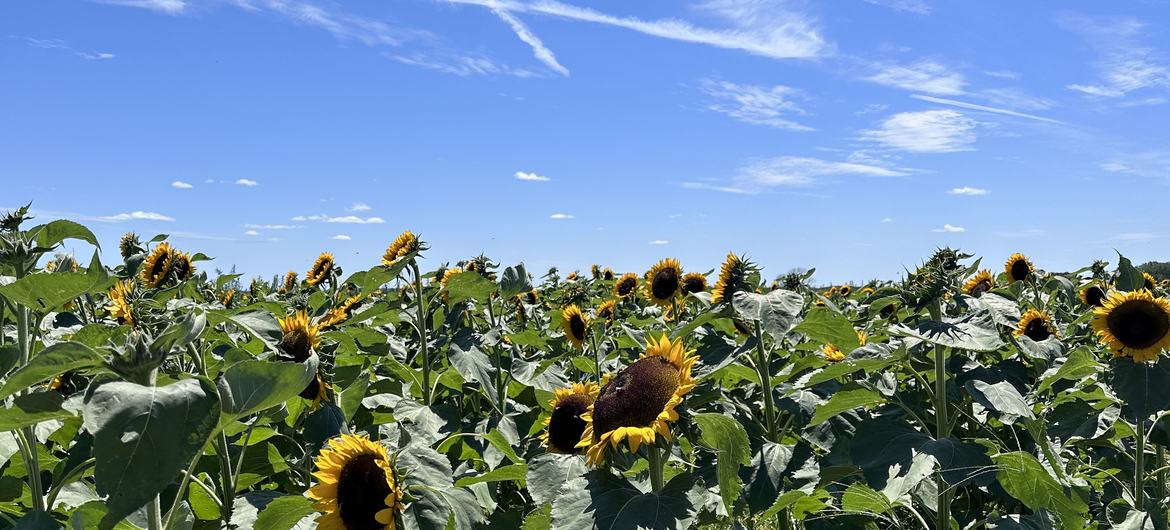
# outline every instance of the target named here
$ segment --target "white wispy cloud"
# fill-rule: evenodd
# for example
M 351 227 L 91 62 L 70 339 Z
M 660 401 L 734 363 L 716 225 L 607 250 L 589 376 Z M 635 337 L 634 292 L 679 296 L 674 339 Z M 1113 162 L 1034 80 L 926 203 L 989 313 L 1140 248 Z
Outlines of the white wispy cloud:
M 251 187 L 258 186 L 258 182 L 254 180 L 245 178 L 240 178 L 235 181 L 235 184 L 245 186 Z
M 514 173 L 514 177 L 519 180 L 526 181 L 537 181 L 542 182 L 551 180 L 548 177 L 536 174 L 537 173 L 531 172 L 518 171 Z
M 643 20 L 638 18 L 614 16 L 586 7 L 580 7 L 553 0 L 522 1 L 512 0 L 446 0 L 452 3 L 479 5 L 512 13 L 532 13 L 623 28 L 656 37 L 742 51 L 774 59 L 811 58 L 823 54 L 832 48 L 820 33 L 815 20 L 803 14 L 794 12 L 775 2 L 761 1 L 750 2 L 719 0 L 706 2 L 700 7 L 724 18 L 732 24 L 732 28 L 716 29 L 698 27 L 688 22 L 674 19 Z
M 342 216 L 314 215 L 299 215 L 290 219 L 297 222 L 311 221 L 316 221 L 328 223 L 355 224 L 381 224 L 386 222 L 382 217 L 370 217 L 364 218 L 352 215 Z
M 182 13 L 187 7 L 187 3 L 183 0 L 95 0 L 96 2 L 105 4 L 148 9 L 172 15 Z
M 339 235 L 334 235 L 331 239 L 335 240 L 339 240 L 348 241 L 352 239 L 349 235 L 341 234 L 337 234 Z
M 953 188 L 947 191 L 947 194 L 955 195 L 974 196 L 980 196 L 990 194 L 989 190 L 967 186 Z
M 897 10 L 918 14 L 929 14 L 932 10 L 930 5 L 923 0 L 863 0 L 871 4 L 878 5 Z
M 1101 169 L 1110 172 L 1127 174 L 1145 177 L 1170 179 L 1170 150 L 1154 150 L 1115 156 L 1109 160 L 1098 165 Z
M 84 51 L 75 49 L 66 41 L 59 39 L 45 39 L 14 35 L 9 35 L 9 38 L 20 39 L 30 46 L 38 48 L 60 50 L 88 60 L 108 60 L 116 57 L 114 53 Z
M 862 130 L 862 138 L 893 149 L 918 153 L 940 153 L 973 150 L 971 146 L 976 140 L 975 130 L 977 122 L 956 111 L 950 110 L 931 110 L 927 111 L 897 113 L 883 121 L 878 129 Z
M 775 187 L 808 187 L 826 178 L 849 176 L 880 177 L 894 177 L 908 175 L 906 171 L 876 165 L 833 161 L 807 157 L 784 156 L 753 161 L 741 167 L 729 183 L 711 182 L 684 182 L 682 186 L 692 189 L 704 189 L 732 193 L 759 193 Z
M 250 236 L 259 236 L 262 234 L 261 233 L 255 230 L 246 230 L 243 234 Z
M 803 110 L 791 99 L 795 96 L 799 97 L 800 90 L 781 85 L 768 86 L 750 85 L 743 85 L 720 80 L 702 79 L 699 85 L 700 90 L 715 99 L 707 108 L 727 115 L 742 122 L 796 131 L 812 131 L 812 128 L 783 117 L 790 114 L 804 114 Z
M 347 208 L 348 211 L 354 212 L 369 211 L 373 208 L 364 203 L 355 203 Z
M 522 78 L 541 77 L 538 73 L 525 69 L 517 69 L 501 63 L 482 55 L 454 55 L 447 53 L 433 53 L 416 52 L 408 54 L 391 54 L 386 56 L 400 63 L 448 74 L 464 77 L 484 75 L 504 75 Z
M 1059 25 L 1082 36 L 1096 52 L 1098 56 L 1094 63 L 1100 77 L 1099 82 L 1071 84 L 1066 88 L 1091 96 L 1102 98 L 1121 98 L 1134 91 L 1149 88 L 1170 88 L 1170 64 L 1163 52 L 1143 43 L 1147 25 L 1140 20 L 1132 17 L 1090 17 L 1081 15 L 1065 14 L 1056 19 Z
M 957 100 L 924 95 L 915 94 L 910 96 L 911 98 L 934 103 L 972 110 L 1024 118 L 1043 122 L 1064 125 L 1068 125 L 1064 122 L 1049 118 L 1010 110 L 971 103 Z
M 559 213 L 555 213 L 550 215 L 550 219 L 559 220 L 573 219 L 575 217 L 571 214 Z
M 1133 232 L 1127 233 L 1118 234 L 1114 239 L 1122 241 L 1133 242 L 1145 242 L 1160 238 L 1158 234 L 1147 232 Z
M 1056 106 L 1054 102 L 1046 98 L 1031 95 L 1016 87 L 1004 87 L 1000 88 L 983 89 L 973 95 L 998 106 L 1026 110 L 1046 110 Z
M 932 229 L 932 232 L 941 233 L 961 233 L 966 231 L 965 227 L 950 225 L 952 224 L 943 224 L 945 225 L 941 228 Z
M 277 224 L 245 224 L 244 227 L 251 229 L 274 230 L 296 229 L 303 228 L 303 226 L 299 225 Z
M 104 220 L 116 222 L 135 220 L 168 221 L 175 221 L 174 218 L 155 212 L 143 211 L 134 211 L 126 213 L 120 213 L 103 217 Z
M 1003 79 L 1015 80 L 1021 78 L 1021 74 L 1017 72 L 1008 70 L 994 70 L 990 71 L 984 71 L 983 73 L 988 76 Z
M 962 74 L 952 71 L 940 63 L 930 60 L 925 60 L 911 64 L 883 63 L 875 65 L 876 73 L 863 78 L 864 80 L 883 85 L 911 91 L 923 92 L 939 95 L 960 95 L 964 93 L 965 80 Z
M 182 181 L 173 181 L 171 184 L 172 187 L 178 189 L 189 189 L 194 188 L 192 184 Z
M 893 218 L 889 217 L 884 217 L 886 218 L 882 218 L 881 221 L 883 223 L 891 223 L 895 220 Z
M 648 243 L 648 244 L 653 245 L 664 245 L 669 244 L 668 240 L 657 239 L 659 240 L 653 240 Z
M 520 40 L 527 44 L 532 48 L 535 58 L 553 70 L 567 78 L 570 74 L 569 70 L 558 62 L 553 52 L 545 46 L 541 40 L 522 22 L 510 13 L 493 5 L 490 10 L 498 17 L 510 26 Z

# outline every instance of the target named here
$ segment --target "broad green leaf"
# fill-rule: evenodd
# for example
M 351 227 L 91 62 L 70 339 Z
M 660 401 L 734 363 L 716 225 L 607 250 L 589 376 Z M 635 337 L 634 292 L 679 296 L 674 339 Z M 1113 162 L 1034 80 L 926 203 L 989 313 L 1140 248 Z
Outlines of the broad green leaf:
M 751 470 L 748 476 L 746 492 L 749 508 L 754 511 L 760 511 L 766 509 L 774 503 L 784 487 L 783 481 L 790 464 L 792 462 L 796 446 L 778 444 L 771 442 L 765 442 L 761 447 L 760 451 L 754 455 L 750 463 Z
M 101 528 L 111 528 L 115 523 L 144 505 L 178 478 L 179 474 L 203 448 L 219 420 L 220 406 L 215 390 L 210 381 L 193 377 L 162 387 L 149 387 L 127 382 L 109 382 L 88 390 L 84 405 L 84 426 L 94 437 L 94 455 L 97 461 L 94 476 L 99 494 L 106 495 L 109 512 L 102 519 Z
M 1081 380 L 1094 375 L 1101 370 L 1102 366 L 1087 348 L 1078 348 L 1071 351 L 1068 356 L 1055 372 L 1043 378 L 1036 388 L 1035 393 L 1041 393 L 1048 389 L 1057 382 L 1063 380 Z
M 570 455 L 551 453 L 541 453 L 531 459 L 528 463 L 526 476 L 527 488 L 536 503 L 540 504 L 551 503 L 562 491 L 569 482 L 583 475 L 587 471 L 582 458 L 576 455 Z
M 449 279 L 445 287 L 448 294 L 448 303 L 455 304 L 469 300 L 474 300 L 480 303 L 486 302 L 489 296 L 496 288 L 495 284 L 478 273 L 473 271 L 464 271 L 456 274 Z
M 276 351 L 276 345 L 280 342 L 282 335 L 279 324 L 272 314 L 260 311 L 251 311 L 237 314 L 233 314 L 227 310 L 211 310 L 206 313 L 207 319 L 210 324 L 215 325 L 226 322 L 233 324 L 247 333 L 263 342 L 269 350 Z
M 851 322 L 841 314 L 823 307 L 814 307 L 808 313 L 800 324 L 796 326 L 795 331 L 803 333 L 819 344 L 831 343 L 838 347 L 843 353 L 848 353 L 855 349 L 859 346 L 859 338 Z
M 624 479 L 603 471 L 594 471 L 567 484 L 562 494 L 553 501 L 553 528 L 560 530 L 650 530 L 689 528 L 699 510 L 687 494 L 694 485 L 693 479 L 686 473 L 675 476 L 658 494 L 643 492 Z
M 891 334 L 912 337 L 933 344 L 980 352 L 987 352 L 996 350 L 1004 344 L 989 311 L 976 311 L 942 321 L 926 321 L 913 328 L 903 325 L 891 326 Z
M 1116 289 L 1123 291 L 1135 291 L 1143 288 L 1145 283 L 1144 276 L 1140 270 L 1133 266 L 1130 260 L 1119 253 L 1119 259 L 1117 271 Z
M 312 507 L 312 501 L 300 495 L 289 495 L 274 499 L 261 510 L 255 522 L 255 528 L 261 528 L 267 530 L 289 530 L 304 518 L 319 513 Z
M 84 273 L 38 273 L 27 276 L 9 284 L 0 286 L 0 295 L 38 311 L 45 311 L 55 309 L 72 300 L 95 289 L 105 281 L 101 276 Z
M 1121 357 L 1110 360 L 1103 375 L 1104 379 L 1122 403 L 1122 411 L 1126 418 L 1133 421 L 1139 418 L 1146 419 L 1156 413 L 1170 408 L 1170 373 L 1170 359 L 1163 356 L 1155 363 L 1133 362 L 1129 357 Z
M 502 466 L 483 474 L 461 478 L 455 482 L 455 486 L 460 487 L 464 487 L 480 483 L 508 481 L 525 481 L 527 474 L 527 467 L 524 463 L 506 465 Z
M 222 400 L 222 407 L 226 418 L 237 418 L 278 405 L 295 397 L 307 387 L 317 373 L 318 359 L 315 353 L 303 363 L 257 360 L 242 361 L 229 367 L 222 373 L 217 381 L 217 387 Z
M 41 247 L 53 247 L 67 239 L 76 239 L 88 242 L 96 247 L 100 248 L 99 242 L 95 235 L 86 227 L 76 222 L 64 219 L 60 219 L 35 227 L 30 231 L 36 231 L 36 244 Z
M 965 383 L 964 387 L 974 400 L 987 408 L 996 412 L 1017 416 L 1028 419 L 1035 419 L 1034 413 L 1018 390 L 1008 381 L 1002 381 L 991 383 L 980 380 L 970 380 Z
M 463 377 L 468 382 L 480 383 L 479 388 L 487 390 L 494 386 L 495 370 L 490 359 L 482 349 L 482 336 L 468 328 L 464 328 L 457 333 L 451 342 L 448 357 L 451 364 Z
M 347 421 L 351 420 L 359 408 L 369 386 L 370 380 L 366 371 L 362 370 L 357 379 L 342 391 L 339 400 L 339 404 L 346 420 Z
M 103 362 L 102 356 L 87 346 L 76 342 L 60 342 L 50 346 L 33 356 L 27 364 L 11 374 L 0 390 L 0 399 L 5 398 L 15 393 L 69 371 L 98 366 Z
M 510 300 L 513 296 L 533 290 L 533 287 L 523 262 L 515 266 L 505 268 L 501 276 L 499 284 L 500 297 L 505 300 Z
M 842 389 L 833 394 L 829 401 L 822 405 L 818 406 L 809 424 L 810 427 L 814 427 L 843 412 L 857 408 L 870 406 L 884 402 L 885 398 L 876 392 L 863 388 Z
M 38 424 L 47 421 L 72 417 L 73 413 L 62 408 L 64 399 L 59 393 L 51 391 L 42 391 L 18 396 L 14 398 L 11 405 L 0 410 L 0 431 L 7 431 Z
M 868 514 L 884 514 L 894 508 L 882 492 L 876 491 L 862 483 L 854 483 L 847 488 L 842 496 L 842 509 L 848 512 L 856 512 Z
M 891 478 L 890 473 L 891 467 L 896 466 L 902 470 L 910 469 L 914 455 L 931 437 L 916 430 L 904 421 L 882 417 L 862 422 L 857 428 L 850 444 L 853 463 L 862 468 L 869 485 L 875 489 L 884 489 Z
M 799 315 L 804 303 L 803 297 L 791 291 L 783 290 L 775 290 L 765 294 L 741 291 L 734 294 L 733 305 L 735 312 L 742 318 L 750 322 L 759 322 L 763 330 L 773 337 L 777 341 L 781 340 L 799 321 Z
M 999 466 L 998 479 L 1005 491 L 1033 510 L 1044 508 L 1052 511 L 1059 515 L 1063 529 L 1080 530 L 1084 528 L 1088 506 L 1076 493 L 1061 486 L 1032 454 L 1021 452 L 1010 452 L 994 456 L 993 461 Z
M 742 425 L 734 418 L 716 413 L 701 413 L 693 416 L 693 421 L 699 426 L 701 433 L 699 444 L 717 451 L 717 472 L 720 494 L 729 513 L 734 512 L 734 505 L 741 492 L 739 477 L 740 466 L 750 464 L 750 448 L 747 433 Z

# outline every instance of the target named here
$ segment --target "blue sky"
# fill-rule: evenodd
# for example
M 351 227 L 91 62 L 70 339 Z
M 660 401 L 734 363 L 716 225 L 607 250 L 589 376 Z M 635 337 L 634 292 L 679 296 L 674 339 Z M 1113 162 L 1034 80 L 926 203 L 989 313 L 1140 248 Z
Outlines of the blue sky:
M 1070 270 L 1120 250 L 1135 260 L 1164 259 L 1170 175 L 1170 2 L 970 2 L 907 0 L 641 2 L 530 0 L 325 1 L 321 0 L 5 1 L 0 10 L 0 208 L 32 200 L 40 218 L 71 217 L 91 225 L 111 253 L 121 232 L 168 233 L 177 246 L 217 257 L 212 266 L 265 275 L 307 269 L 316 253 L 329 249 L 349 271 L 371 267 L 397 232 L 410 228 L 431 243 L 431 260 L 459 260 L 482 252 L 506 264 L 525 261 L 531 270 L 586 268 L 593 263 L 639 272 L 663 256 L 677 256 L 688 271 L 715 268 L 729 249 L 749 256 L 772 275 L 794 267 L 817 267 L 820 282 L 893 278 L 946 243 L 979 254 L 996 269 L 1011 251 L 1025 251 L 1042 269 Z

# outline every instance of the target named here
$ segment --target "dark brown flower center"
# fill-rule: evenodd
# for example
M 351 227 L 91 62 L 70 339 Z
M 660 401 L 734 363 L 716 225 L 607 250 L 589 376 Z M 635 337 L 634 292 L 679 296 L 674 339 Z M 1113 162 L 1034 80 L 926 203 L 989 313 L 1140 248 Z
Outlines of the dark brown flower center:
M 682 290 L 686 293 L 691 294 L 698 293 L 704 291 L 706 287 L 706 285 L 702 278 L 698 277 L 692 277 L 684 279 Z
M 1025 327 L 1024 334 L 1025 335 L 1034 341 L 1042 341 L 1047 339 L 1053 335 L 1045 324 L 1044 319 L 1038 317 L 1029 321 Z
M 1013 281 L 1021 281 L 1027 278 L 1027 277 L 1031 272 L 1031 268 L 1026 260 L 1022 259 L 1018 259 L 1012 263 L 1010 270 L 1010 274 Z
M 971 289 L 969 294 L 972 296 L 977 297 L 981 296 L 983 293 L 988 292 L 991 288 L 991 284 L 989 280 L 984 279 L 975 284 Z
M 537 303 L 537 296 L 534 290 L 526 293 L 525 297 L 528 304 L 533 305 Z
M 311 400 L 317 399 L 320 395 L 322 387 L 322 380 L 319 374 L 314 377 L 314 378 L 298 395 L 304 399 Z
M 386 508 L 385 499 L 392 492 L 386 480 L 385 472 L 378 464 L 376 455 L 370 454 L 363 454 L 350 459 L 344 464 L 338 478 L 337 489 L 337 498 L 340 516 L 347 530 L 381 530 L 384 526 L 375 519 L 376 514 Z
M 1085 292 L 1085 300 L 1087 304 L 1098 307 L 1102 306 L 1106 296 L 1105 290 L 1097 286 L 1090 286 Z
M 1106 321 L 1109 330 L 1126 348 L 1135 349 L 1141 349 L 1148 348 L 1156 344 L 1170 332 L 1170 317 L 1155 303 L 1145 300 L 1131 300 L 1123 303 L 1114 308 L 1107 316 Z
M 589 396 L 578 394 L 574 394 L 561 400 L 552 413 L 548 427 L 548 437 L 550 445 L 560 451 L 567 453 L 575 453 L 579 451 L 575 447 L 579 442 L 586 426 L 586 422 L 580 417 L 588 408 L 591 403 Z
M 675 366 L 662 357 L 654 356 L 640 359 L 620 372 L 603 388 L 594 404 L 593 416 L 595 441 L 602 434 L 622 426 L 649 426 L 657 418 L 680 384 L 681 374 Z
M 151 264 L 149 274 L 152 279 L 157 278 L 166 274 L 169 263 L 165 254 L 160 253 L 156 255 L 156 259 Z
M 293 329 L 283 334 L 282 339 L 279 345 L 282 352 L 293 359 L 297 362 L 302 362 L 310 357 L 311 351 L 311 339 L 308 333 L 304 329 Z
M 679 288 L 679 282 L 678 271 L 671 267 L 666 267 L 656 272 L 652 279 L 651 288 L 652 293 L 656 299 L 666 299 L 671 297 Z
M 635 286 L 636 281 L 632 278 L 627 278 L 619 282 L 618 287 L 618 294 L 621 296 L 625 296 L 631 293 Z
M 584 340 L 586 327 L 583 319 L 579 314 L 570 315 L 569 324 L 570 331 L 572 334 L 573 338 L 579 341 Z

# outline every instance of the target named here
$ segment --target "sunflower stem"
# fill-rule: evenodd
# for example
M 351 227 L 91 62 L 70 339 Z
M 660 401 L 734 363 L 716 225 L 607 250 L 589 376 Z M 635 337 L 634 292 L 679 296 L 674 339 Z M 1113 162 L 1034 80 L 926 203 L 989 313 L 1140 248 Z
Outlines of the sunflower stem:
M 1134 494 L 1135 504 L 1134 508 L 1139 511 L 1145 511 L 1145 454 L 1147 433 L 1145 423 L 1147 417 L 1139 417 L 1135 425 L 1136 436 L 1134 455 L 1135 470 L 1134 477 Z
M 662 453 L 662 449 L 656 444 L 650 444 L 648 447 L 649 471 L 653 493 L 658 493 L 663 489 L 664 483 L 664 468 L 665 460 Z
M 148 530 L 163 530 L 159 496 L 157 495 L 152 498 L 147 507 L 148 511 L 148 516 L 147 520 L 148 524 Z
M 431 403 L 432 393 L 430 382 L 430 372 L 431 366 L 429 349 L 428 326 L 426 308 L 423 296 L 420 271 L 416 262 L 412 259 L 410 264 L 414 279 L 417 311 L 416 320 L 420 335 L 423 366 L 423 404 L 428 407 Z
M 202 451 L 199 451 L 185 471 L 174 500 L 166 515 L 166 519 L 162 527 L 165 530 L 171 528 L 178 510 L 180 504 L 186 495 L 187 488 L 192 480 L 192 476 L 195 468 L 202 456 Z M 218 503 L 222 511 L 222 505 L 217 496 L 208 492 L 210 496 Z M 200 483 L 200 485 L 207 489 L 206 485 Z
M 220 496 L 222 501 L 221 510 L 221 515 L 225 524 L 229 523 L 231 519 L 234 500 L 235 488 L 234 484 L 232 483 L 233 473 L 231 469 L 230 452 L 226 435 L 221 431 L 218 437 L 217 457 L 220 463 L 221 471 L 221 483 L 222 491 Z
M 768 355 L 765 350 L 760 322 L 756 320 L 754 324 L 756 341 L 756 366 L 759 376 L 765 412 L 765 424 L 769 441 L 776 442 L 778 435 L 775 422 L 776 418 L 770 381 Z
M 590 346 L 593 356 L 595 368 L 595 382 L 599 385 L 601 385 L 600 353 L 598 347 L 595 333 L 590 333 Z
M 1161 498 L 1166 498 L 1168 494 L 1167 489 L 1167 479 L 1166 456 L 1165 447 L 1160 444 L 1156 444 L 1156 454 L 1157 476 L 1157 489 L 1156 494 Z
M 948 409 L 946 391 L 946 349 L 937 343 L 934 347 L 934 368 L 935 372 L 934 391 L 934 400 L 936 408 L 936 439 L 941 440 L 950 437 L 950 423 L 948 419 Z M 950 530 L 950 512 L 951 492 L 940 472 L 936 477 L 937 491 L 937 514 L 936 529 L 941 530 Z M 934 300 L 929 309 L 931 318 L 936 321 L 941 320 L 941 301 Z

